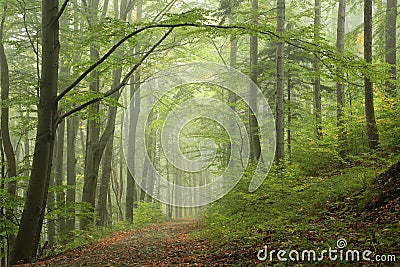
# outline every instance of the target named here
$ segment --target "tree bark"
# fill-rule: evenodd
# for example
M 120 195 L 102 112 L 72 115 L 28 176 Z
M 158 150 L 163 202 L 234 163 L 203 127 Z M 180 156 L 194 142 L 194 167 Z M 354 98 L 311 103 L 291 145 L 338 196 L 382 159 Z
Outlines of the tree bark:
M 127 169 L 127 180 L 126 203 L 126 208 L 125 206 L 126 214 L 126 220 L 132 223 L 133 219 L 133 212 L 134 202 L 138 200 L 137 192 L 136 187 L 136 182 L 134 179 L 134 175 L 136 175 L 135 170 L 131 170 Z M 134 111 L 131 115 L 131 117 L 129 120 L 130 125 L 129 127 L 131 136 L 128 140 L 135 140 L 137 123 L 140 110 L 140 96 L 138 92 L 134 100 Z M 139 87 L 140 79 L 139 74 L 136 74 L 134 79 L 135 81 L 131 86 L 131 96 L 132 98 L 135 88 L 132 87 Z M 135 156 L 133 152 L 130 156 L 129 160 L 135 162 Z M 131 145 L 132 147 L 132 151 L 135 151 L 135 142 L 133 141 Z M 133 162 L 132 166 L 135 166 Z
M 92 208 L 91 211 L 94 212 L 95 202 L 95 194 L 97 183 L 97 179 L 100 162 L 101 159 L 99 155 L 100 154 L 100 150 L 98 146 L 99 141 L 100 131 L 98 123 L 93 119 L 89 119 L 87 125 L 87 134 L 86 138 L 87 142 L 86 147 L 85 161 L 84 176 L 84 182 L 82 196 L 82 201 L 90 204 Z M 95 81 L 91 82 L 90 89 L 96 92 L 100 91 L 99 90 L 99 82 L 96 71 L 91 76 Z M 87 217 L 80 219 L 80 229 L 85 230 L 91 221 Z M 90 107 L 90 112 L 93 114 L 98 114 L 99 110 L 99 103 L 96 103 Z M 91 58 L 96 58 L 97 52 L 95 48 L 91 48 Z
M 138 201 L 138 196 L 136 186 L 136 182 L 134 179 L 135 174 L 135 170 L 129 170 L 127 167 L 127 173 L 125 207 L 125 217 L 128 222 L 133 222 L 133 214 L 134 202 Z M 130 130 L 129 132 L 132 136 L 128 139 L 133 141 L 132 146 L 132 151 L 135 152 L 135 144 L 136 128 L 139 114 L 140 110 L 140 92 L 138 92 L 134 101 L 134 113 L 129 115 L 133 116 L 129 120 L 130 125 L 129 128 Z M 140 73 L 138 72 L 131 78 L 130 93 L 130 97 L 132 98 L 135 92 L 140 86 Z M 136 19 L 141 19 L 142 15 L 142 1 L 138 1 L 136 15 Z M 132 166 L 135 166 L 135 155 L 133 152 L 130 156 L 133 162 Z M 135 53 L 140 53 L 140 46 L 138 43 L 135 47 Z
M 364 80 L 365 102 L 366 126 L 367 129 L 368 143 L 370 149 L 374 150 L 378 148 L 379 142 L 378 132 L 375 117 L 374 105 L 373 88 L 373 83 L 366 74 Z M 368 63 L 372 63 L 372 0 L 364 0 L 364 58 Z
M 345 132 L 343 128 L 344 122 L 344 112 L 345 100 L 344 83 L 342 78 L 344 74 L 342 70 L 340 70 L 341 66 L 339 65 L 337 75 L 340 80 L 336 84 L 337 109 L 337 117 L 338 139 L 338 150 L 339 156 L 343 158 L 345 155 L 345 143 L 346 136 Z M 338 13 L 337 28 L 337 37 L 336 46 L 337 52 L 343 54 L 344 50 L 345 30 L 346 8 L 346 0 L 340 0 L 339 3 Z
M 56 149 L 55 162 L 55 186 L 62 186 L 64 179 L 64 169 L 63 171 L 64 163 L 64 143 L 65 123 L 63 120 L 59 125 L 57 131 L 57 141 L 55 151 Z M 57 209 L 64 209 L 65 205 L 65 195 L 64 191 L 59 191 L 56 195 L 56 205 Z M 62 233 L 65 229 L 65 219 L 63 215 L 57 213 L 57 229 L 58 233 Z
M 67 185 L 71 187 L 67 189 L 66 201 L 68 205 L 73 205 L 76 200 L 76 194 L 75 190 L 76 182 L 76 150 L 75 150 L 77 134 L 78 126 L 78 121 L 76 117 L 71 117 L 67 119 L 67 180 Z M 68 213 L 72 213 L 66 222 L 66 230 L 71 231 L 75 229 L 75 209 L 70 208 Z
M 314 62 L 314 70 L 316 74 L 313 87 L 314 87 L 314 106 L 315 120 L 316 126 L 315 131 L 317 139 L 322 139 L 322 117 L 321 94 L 321 89 L 320 66 L 320 61 L 318 57 L 315 57 Z M 314 13 L 314 42 L 317 44 L 320 38 L 321 18 L 321 0 L 315 0 Z
M 104 226 L 107 220 L 107 195 L 110 183 L 110 179 L 112 174 L 112 168 L 113 146 L 113 135 L 106 146 L 103 159 L 102 160 L 102 173 L 99 191 L 97 210 L 98 215 L 97 216 L 97 225 Z
M 285 142 L 284 141 L 284 42 L 280 40 L 277 42 L 276 55 L 276 153 L 275 157 L 278 162 L 284 159 L 285 154 L 284 151 Z M 285 15 L 285 0 L 277 0 L 277 33 L 284 33 Z
M 250 155 L 251 161 L 256 162 L 260 158 L 261 150 L 260 139 L 258 131 L 259 131 L 258 123 L 254 113 L 257 112 L 257 88 L 253 84 L 257 85 L 258 81 L 258 36 L 250 36 L 250 78 L 252 82 L 249 87 L 249 102 L 251 109 L 249 109 L 249 115 Z M 253 11 L 252 20 L 252 24 L 257 25 L 258 23 L 258 0 L 252 0 L 252 13 Z M 254 112 L 252 110 L 254 108 Z
M 57 17 L 58 13 L 58 0 L 42 0 L 42 62 L 39 103 L 38 108 L 38 125 L 35 148 L 30 179 L 21 220 L 13 252 L 10 263 L 15 264 L 20 261 L 25 262 L 35 257 L 39 242 L 43 219 L 49 182 L 56 124 L 57 108 L 57 104 L 56 97 L 58 85 L 59 31 L 59 25 Z
M 94 213 L 97 179 L 100 162 L 101 159 L 99 155 L 100 153 L 98 145 L 100 135 L 100 131 L 98 123 L 95 119 L 89 119 L 87 123 L 86 150 L 85 157 L 84 178 L 84 182 L 82 196 L 82 201 L 91 205 L 91 212 Z M 88 6 L 88 12 L 87 16 L 90 29 L 92 27 L 97 18 L 99 6 L 99 0 L 90 0 Z M 100 83 L 97 72 L 95 69 L 91 74 L 92 81 L 89 86 L 91 91 L 99 92 Z M 99 58 L 98 48 L 94 45 L 90 45 L 90 59 L 96 62 Z M 80 229 L 85 231 L 90 222 L 95 222 L 85 217 L 80 220 Z M 95 102 L 89 109 L 91 114 L 99 114 L 99 103 Z
M 387 94 L 392 97 L 396 97 L 397 94 L 396 89 L 396 77 L 397 79 L 396 70 L 396 65 L 397 61 L 396 52 L 397 52 L 396 48 L 397 44 L 396 39 L 396 32 L 397 6 L 397 0 L 387 0 L 386 20 L 385 41 L 385 59 L 387 63 L 391 65 L 390 72 L 391 77 L 387 84 Z
M 47 236 L 48 246 L 51 247 L 53 246 L 55 242 L 56 228 L 55 221 L 55 217 L 53 216 L 48 215 L 46 219 L 47 229 Z M 47 213 L 49 213 L 53 211 L 55 207 L 55 195 L 54 191 L 49 191 L 47 195 L 47 206 L 46 204 Z M 54 174 L 50 176 L 49 186 L 50 188 L 54 186 Z M 55 155 L 54 154 L 53 157 L 53 161 L 55 157 Z

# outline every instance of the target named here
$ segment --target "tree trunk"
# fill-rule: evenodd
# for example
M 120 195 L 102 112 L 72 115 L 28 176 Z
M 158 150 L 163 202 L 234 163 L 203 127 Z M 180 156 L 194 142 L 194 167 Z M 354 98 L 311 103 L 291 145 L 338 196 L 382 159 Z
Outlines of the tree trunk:
M 148 157 L 145 157 L 144 162 L 144 164 L 142 174 L 142 182 L 140 188 L 140 196 L 139 200 L 142 201 L 144 201 L 146 197 L 146 191 L 143 189 L 147 188 L 147 180 L 148 175 L 149 163 Z
M 375 117 L 374 107 L 373 92 L 373 83 L 366 74 L 364 78 L 365 102 L 366 126 L 367 130 L 368 140 L 368 144 L 370 149 L 374 150 L 378 148 L 379 140 L 377 127 Z M 364 0 L 364 58 L 368 63 L 372 63 L 372 0 Z
M 321 89 L 320 66 L 320 61 L 318 57 L 315 57 L 314 64 L 314 70 L 316 74 L 313 87 L 314 87 L 314 108 L 316 128 L 315 129 L 317 139 L 322 139 L 322 117 L 321 94 Z M 318 43 L 320 38 L 321 18 L 321 0 L 315 0 L 314 13 L 314 43 Z
M 112 174 L 112 168 L 113 144 L 113 135 L 109 141 L 105 149 L 104 156 L 102 160 L 102 173 L 99 191 L 97 210 L 98 215 L 97 216 L 97 225 L 104 226 L 106 222 L 107 216 L 107 195 L 110 183 L 110 179 Z
M 157 150 L 158 134 L 157 130 L 151 129 L 149 135 L 149 156 L 150 158 L 148 168 L 148 174 L 147 179 L 148 177 L 147 188 L 146 200 L 147 202 L 151 202 L 153 201 L 155 182 L 155 174 L 153 170 L 155 170 L 152 168 L 156 168 L 157 161 L 156 156 Z M 159 114 L 158 112 L 156 119 L 157 121 Z M 151 119 L 152 121 L 153 119 L 153 115 Z
M 340 80 L 336 84 L 337 108 L 337 117 L 338 139 L 338 150 L 339 156 L 343 158 L 346 154 L 345 143 L 346 136 L 345 132 L 343 128 L 344 122 L 344 112 L 345 100 L 344 83 L 342 78 L 344 74 L 342 70 L 340 70 L 341 66 L 339 65 L 337 75 Z M 346 0 L 340 0 L 339 3 L 338 13 L 337 28 L 337 37 L 336 46 L 337 52 L 343 54 L 344 52 L 345 30 L 346 8 Z
M 36 256 L 36 252 L 38 247 L 46 203 L 46 198 L 49 184 L 50 172 L 52 161 L 52 153 L 54 145 L 54 140 L 56 124 L 57 106 L 56 98 L 58 83 L 59 31 L 58 20 L 57 16 L 58 12 L 58 0 L 42 0 L 42 61 L 40 91 L 38 110 L 38 125 L 35 148 L 30 179 L 21 220 L 11 260 L 11 264 L 15 264 L 20 261 L 25 262 Z
M 59 125 L 57 131 L 57 143 L 55 161 L 55 186 L 62 186 L 64 179 L 64 169 L 63 171 L 64 163 L 64 143 L 65 123 L 63 120 Z M 57 209 L 64 209 L 65 205 L 65 195 L 64 191 L 59 191 L 56 195 L 56 205 Z M 59 214 L 57 216 L 57 222 L 58 230 L 57 228 L 59 234 L 65 231 L 65 219 L 63 215 Z
M 3 148 L 1 134 L 0 135 L 0 146 L 1 166 L 1 176 L 0 189 L 4 190 L 5 184 L 5 159 L 4 150 Z M 3 266 L 7 266 L 7 257 L 9 253 L 10 252 L 6 251 L 7 245 L 7 241 L 6 237 L 1 237 L 0 240 L 1 243 L 0 250 L 2 256 L 0 256 L 0 265 Z M 4 213 L 4 207 L 0 206 L 1 219 L 3 219 Z
M 29 176 L 30 166 L 30 144 L 29 137 L 29 133 L 30 132 L 26 133 L 24 140 L 24 170 L 23 175 L 28 176 Z M 26 118 L 29 122 L 30 118 L 30 114 L 29 109 L 26 113 Z
M 76 200 L 76 194 L 75 190 L 76 182 L 76 152 L 75 150 L 77 134 L 78 126 L 78 121 L 76 117 L 71 117 L 67 119 L 67 180 L 67 185 L 71 187 L 67 189 L 66 201 L 68 205 L 72 205 Z M 66 224 L 66 230 L 71 231 L 75 229 L 75 209 L 70 208 L 68 213 L 71 213 L 70 218 L 67 219 Z
M 135 170 L 131 170 L 127 169 L 127 180 L 126 203 L 126 220 L 132 223 L 133 219 L 133 210 L 134 202 L 137 201 L 136 181 L 134 180 Z M 129 119 L 130 126 L 129 127 L 131 136 L 128 140 L 135 140 L 136 133 L 136 128 L 138 120 L 140 109 L 140 97 L 139 92 L 134 100 L 134 112 L 129 115 L 133 116 Z M 135 81 L 131 85 L 131 98 L 133 95 L 135 88 L 139 87 L 140 79 L 139 74 L 136 74 L 134 79 Z M 130 156 L 129 160 L 135 162 L 135 156 L 133 152 Z M 135 141 L 133 141 L 131 145 L 132 147 L 132 151 L 135 151 Z M 135 166 L 133 162 L 132 166 Z M 133 173 L 130 172 L 133 171 Z
M 285 147 L 284 138 L 284 42 L 280 40 L 277 42 L 276 55 L 276 153 L 275 157 L 278 162 L 284 159 L 284 145 Z M 285 16 L 285 0 L 277 0 L 277 32 L 281 34 L 284 32 Z
M 121 186 L 120 180 L 116 174 L 115 175 L 115 171 L 113 175 L 113 171 L 111 167 L 111 182 L 112 187 L 115 197 L 116 203 L 118 210 L 117 215 L 118 220 L 119 220 L 123 219 L 123 215 L 121 203 L 122 198 L 121 193 Z
M 258 133 L 259 129 L 257 120 L 255 116 L 255 112 L 257 112 L 257 88 L 253 84 L 257 85 L 258 81 L 258 36 L 250 36 L 250 78 L 252 82 L 249 87 L 249 102 L 251 109 L 249 109 L 249 118 L 250 152 L 250 157 L 253 162 L 256 162 L 260 157 L 261 151 L 260 138 Z M 255 12 L 252 16 L 252 24 L 257 25 L 258 23 L 258 0 L 252 0 L 252 12 Z M 253 113 L 252 108 L 254 111 Z
M 67 160 L 67 165 L 66 169 L 67 181 L 68 188 L 66 194 L 66 200 L 69 215 L 68 219 L 66 221 L 66 228 L 67 232 L 71 233 L 71 231 L 75 230 L 76 226 L 75 209 L 72 207 L 76 201 L 76 167 L 77 163 L 76 154 L 77 147 L 76 149 L 78 134 L 79 122 L 77 117 L 73 116 L 67 118 L 67 150 L 66 154 Z M 74 30 L 76 33 L 79 29 L 80 21 L 79 15 L 74 11 Z M 73 59 L 74 63 L 78 61 L 81 55 L 76 55 Z M 84 144 L 82 148 L 81 154 L 85 154 Z M 69 235 L 73 238 L 73 233 Z M 82 137 L 81 140 L 85 140 Z
M 396 49 L 397 44 L 396 39 L 396 30 L 397 8 L 397 0 L 387 0 L 386 22 L 385 41 L 385 58 L 387 63 L 391 65 L 390 73 L 391 79 L 387 83 L 387 94 L 392 97 L 396 97 L 397 94 L 396 89 L 396 67 L 397 59 L 396 54 L 397 50 Z
M 85 157 L 84 178 L 84 182 L 82 194 L 82 201 L 91 205 L 91 212 L 94 212 L 97 181 L 98 171 L 100 163 L 100 159 L 99 155 L 100 153 L 98 145 L 100 134 L 99 126 L 95 119 L 89 119 L 87 124 L 86 149 Z M 91 0 L 89 2 L 87 15 L 89 24 L 89 28 L 92 28 L 94 23 L 97 18 L 99 6 L 99 0 Z M 98 72 L 95 70 L 90 74 L 92 81 L 89 86 L 91 91 L 95 92 L 99 92 L 100 88 L 100 82 L 98 76 Z M 94 45 L 90 45 L 90 61 L 97 61 L 99 58 L 98 48 Z M 85 217 L 80 220 L 80 229 L 85 231 L 90 222 L 94 222 Z M 89 112 L 92 114 L 99 114 L 99 103 L 97 102 L 89 107 Z
M 149 137 L 145 139 L 148 140 L 145 145 L 148 146 L 144 153 L 147 153 L 147 157 L 145 154 L 144 164 L 142 174 L 142 178 L 140 194 L 140 199 L 141 201 L 148 200 L 146 201 L 151 201 L 151 196 L 149 196 L 148 192 L 152 191 L 154 185 L 152 179 L 153 181 L 153 173 L 152 169 L 150 165 L 153 164 L 152 159 L 153 159 L 154 147 L 154 134 L 155 134 L 153 130 L 150 130 L 148 136 L 149 134 Z M 154 119 L 154 114 L 153 110 L 152 110 L 149 115 L 148 120 L 148 124 L 152 123 Z
M 135 174 L 134 171 L 136 170 L 129 170 L 127 167 L 126 197 L 125 212 L 125 217 L 127 222 L 133 222 L 133 212 L 134 204 L 138 199 L 136 187 L 136 182 L 134 179 Z M 130 124 L 129 129 L 130 129 L 129 133 L 132 135 L 128 140 L 133 140 L 132 147 L 133 152 L 131 156 L 131 161 L 135 162 L 135 144 L 136 128 L 139 114 L 140 110 L 140 96 L 138 91 L 137 97 L 134 100 L 134 110 L 133 114 L 129 114 L 133 117 L 129 121 Z M 140 73 L 138 72 L 131 78 L 130 93 L 130 97 L 132 98 L 137 90 L 140 86 Z M 137 5 L 136 18 L 137 20 L 141 19 L 142 15 L 142 1 L 138 1 Z M 140 46 L 138 43 L 135 47 L 135 53 L 140 53 Z M 136 166 L 133 162 L 132 166 Z M 130 172 L 133 171 L 133 173 Z
M 84 182 L 82 196 L 82 201 L 90 204 L 92 208 L 91 211 L 94 212 L 95 202 L 95 195 L 97 183 L 97 179 L 100 162 L 100 153 L 98 145 L 99 139 L 99 127 L 95 120 L 89 120 L 87 127 L 87 135 L 86 154 L 85 159 Z M 87 217 L 80 219 L 80 229 L 85 230 L 91 221 Z M 99 112 L 99 104 L 97 103 L 90 107 L 91 112 Z M 91 90 L 97 90 L 98 85 L 98 81 L 94 81 L 96 82 L 92 82 Z
M 51 247 L 53 246 L 55 242 L 56 228 L 55 222 L 55 218 L 54 216 L 50 216 L 48 215 L 46 220 L 47 224 L 47 236 L 48 246 Z M 53 191 L 49 191 L 47 197 L 47 204 L 46 209 L 47 207 L 47 213 L 49 213 L 53 211 L 55 207 L 55 194 Z M 49 186 L 50 188 L 54 186 L 54 177 L 52 174 L 50 177 Z M 52 156 L 55 157 L 55 155 Z
M 107 223 L 108 225 L 112 225 L 113 212 L 113 208 L 111 196 L 111 184 L 108 189 L 108 199 L 107 197 L 108 203 L 108 210 Z

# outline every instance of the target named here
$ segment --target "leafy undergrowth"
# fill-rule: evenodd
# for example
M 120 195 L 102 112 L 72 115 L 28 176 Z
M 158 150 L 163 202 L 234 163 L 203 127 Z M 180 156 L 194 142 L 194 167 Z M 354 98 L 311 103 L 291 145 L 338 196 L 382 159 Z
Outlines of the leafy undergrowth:
M 400 181 L 400 164 L 375 178 L 376 170 L 360 167 L 347 169 L 341 174 L 312 178 L 288 178 L 287 176 L 278 178 L 270 177 L 259 190 L 248 194 L 244 183 L 211 207 L 206 214 L 201 234 L 210 238 L 214 244 L 218 244 L 219 249 L 229 255 L 232 265 L 241 266 L 267 265 L 286 266 L 312 266 L 316 265 L 333 266 L 400 266 Z M 321 261 L 308 260 L 308 253 L 304 254 L 306 260 L 301 260 L 302 250 L 314 250 L 317 254 L 330 248 L 337 249 L 338 239 L 345 239 L 348 245 L 341 250 L 360 250 L 360 260 L 353 260 L 351 255 L 347 259 L 332 261 L 326 255 Z M 397 258 L 397 262 L 373 262 L 376 255 L 383 255 L 388 261 L 393 259 L 392 254 Z M 261 261 L 257 259 L 257 252 L 267 246 L 267 257 Z M 289 259 L 288 254 L 292 249 L 300 252 L 299 261 Z M 277 259 L 277 250 L 285 250 L 286 263 Z M 371 250 L 370 261 L 362 260 L 361 254 L 366 250 Z M 271 250 L 276 250 L 270 259 Z M 296 254 L 292 253 L 292 258 L 296 259 Z M 263 251 L 260 256 L 265 256 Z

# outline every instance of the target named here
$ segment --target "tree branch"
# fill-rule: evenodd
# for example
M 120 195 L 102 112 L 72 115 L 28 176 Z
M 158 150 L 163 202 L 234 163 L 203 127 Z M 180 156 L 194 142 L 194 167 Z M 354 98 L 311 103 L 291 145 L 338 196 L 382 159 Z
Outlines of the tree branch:
M 65 118 L 83 109 L 92 104 L 100 101 L 105 98 L 110 96 L 117 92 L 127 84 L 131 76 L 136 70 L 154 51 L 172 32 L 174 28 L 170 28 L 157 43 L 152 46 L 141 59 L 138 63 L 134 65 L 131 69 L 124 77 L 120 84 L 114 88 L 113 88 L 105 93 L 100 97 L 95 98 L 79 106 L 78 106 L 63 114 L 59 117 L 59 122 Z
M 131 33 L 123 38 L 119 41 L 104 55 L 96 62 L 93 64 L 84 72 L 69 86 L 62 92 L 57 96 L 56 101 L 58 101 L 62 99 L 65 95 L 75 87 L 89 74 L 98 66 L 105 61 L 108 57 L 112 55 L 112 53 L 126 41 L 132 37 L 136 35 L 145 30 L 153 28 L 162 28 L 166 27 L 171 28 L 182 26 L 182 24 L 178 25 L 149 25 L 145 27 L 136 30 Z
M 60 9 L 55 19 L 57 20 L 61 17 L 67 6 L 69 2 L 69 0 L 64 0 L 63 4 Z

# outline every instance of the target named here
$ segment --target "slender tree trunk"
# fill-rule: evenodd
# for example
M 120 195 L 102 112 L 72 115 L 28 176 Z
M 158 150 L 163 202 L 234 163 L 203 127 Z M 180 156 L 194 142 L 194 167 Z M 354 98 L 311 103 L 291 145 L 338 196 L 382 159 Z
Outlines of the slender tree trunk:
M 144 201 L 146 197 L 146 191 L 143 189 L 147 188 L 147 182 L 149 163 L 148 157 L 145 157 L 143 170 L 142 173 L 142 182 L 140 188 L 140 196 L 139 200 L 142 201 Z
M 92 207 L 92 212 L 94 212 L 95 200 L 95 191 L 97 183 L 97 174 L 100 161 L 97 156 L 98 152 L 97 144 L 100 136 L 99 124 L 93 119 L 88 119 L 87 126 L 85 156 L 84 181 L 82 196 L 82 202 L 89 203 Z M 89 0 L 87 5 L 84 1 L 88 8 L 87 13 L 87 18 L 89 25 L 89 29 L 92 29 L 97 19 L 99 6 L 99 0 Z M 97 71 L 95 70 L 90 74 L 92 81 L 89 86 L 91 91 L 98 92 L 100 88 L 100 83 Z M 98 48 L 94 45 L 90 45 L 90 58 L 93 62 L 99 59 L 99 55 Z M 88 108 L 91 114 L 99 114 L 99 103 L 95 103 Z M 85 230 L 91 221 L 87 218 L 82 218 L 80 221 L 80 229 Z
M 373 92 L 373 84 L 369 77 L 365 76 L 364 80 L 365 100 L 365 104 L 366 124 L 368 140 L 369 148 L 373 150 L 377 149 L 379 144 L 379 140 L 377 127 L 375 117 L 374 105 Z M 364 0 L 364 58 L 368 63 L 372 63 L 372 0 Z
M 142 179 L 140 195 L 140 200 L 142 201 L 146 200 L 150 202 L 151 200 L 151 196 L 146 192 L 149 192 L 153 190 L 154 183 L 153 182 L 153 172 L 151 167 L 149 166 L 154 163 L 152 163 L 154 150 L 154 134 L 155 134 L 153 130 L 150 130 L 148 139 L 147 137 L 148 143 L 145 144 L 148 145 L 148 150 L 147 148 L 145 152 L 149 156 L 145 156 L 144 163 L 144 165 L 142 173 Z M 155 112 L 151 111 L 148 118 L 148 124 L 152 123 L 154 119 L 154 113 Z
M 105 149 L 104 156 L 102 160 L 102 173 L 99 191 L 97 210 L 98 214 L 97 217 L 97 224 L 101 226 L 105 225 L 107 217 L 107 193 L 109 188 L 110 182 L 110 178 L 112 174 L 112 169 L 113 145 L 113 135 L 109 141 Z
M 249 101 L 250 107 L 254 108 L 254 112 L 257 112 L 257 88 L 253 84 L 257 85 L 258 81 L 258 36 L 250 36 L 250 78 L 252 82 L 249 87 Z M 251 160 L 255 162 L 260 158 L 261 150 L 260 139 L 258 131 L 259 129 L 257 120 L 253 111 L 249 109 L 250 148 L 250 156 Z M 252 16 L 252 24 L 257 25 L 258 23 L 258 0 L 252 0 L 252 12 L 254 13 Z
M 315 130 L 317 139 L 322 139 L 322 117 L 321 94 L 321 89 L 320 66 L 320 61 L 318 57 L 315 57 L 314 64 L 314 68 L 316 75 L 314 82 L 314 110 L 316 127 Z M 321 18 L 321 0 L 315 0 L 314 15 L 314 42 L 317 44 L 320 38 Z
M 3 149 L 1 133 L 0 134 L 0 148 L 1 166 L 0 168 L 1 172 L 1 176 L 0 189 L 4 190 L 5 186 L 5 160 L 4 149 Z M 9 255 L 9 251 L 7 251 L 8 243 L 7 238 L 5 237 L 1 237 L 0 240 L 2 246 L 0 247 L 0 251 L 2 256 L 0 258 L 0 265 L 3 266 L 7 266 L 7 258 Z M 4 218 L 5 210 L 3 206 L 0 206 L 0 211 L 1 219 L 2 221 L 6 218 Z
M 108 203 L 108 210 L 107 225 L 112 225 L 113 212 L 113 208 L 111 194 L 111 184 L 108 189 L 108 193 L 107 197 Z
M 64 149 L 65 123 L 63 120 L 59 125 L 57 129 L 57 144 L 55 160 L 55 186 L 62 186 L 64 183 Z M 65 193 L 63 190 L 56 193 L 56 203 L 57 203 L 56 207 L 59 209 L 64 209 L 65 205 Z M 58 230 L 57 228 L 59 234 L 65 231 L 66 228 L 65 223 L 65 219 L 63 215 L 59 214 L 57 216 L 57 222 Z
M 66 201 L 68 205 L 73 205 L 76 200 L 76 194 L 75 190 L 76 182 L 76 152 L 75 150 L 77 134 L 78 126 L 78 122 L 76 117 L 71 117 L 67 119 L 67 180 L 67 185 L 71 187 L 67 189 Z M 66 230 L 71 231 L 75 229 L 75 209 L 70 208 L 68 213 L 71 213 L 70 218 L 67 219 L 66 224 Z
M 86 155 L 86 149 L 85 140 L 87 139 L 85 134 L 82 128 L 80 127 L 78 127 L 79 131 L 79 135 L 81 150 L 83 155 Z M 82 125 L 80 122 L 78 126 L 81 125 Z
M 151 131 L 150 129 L 149 140 L 150 145 L 149 150 L 150 158 L 148 168 L 148 176 L 147 189 L 146 200 L 147 202 L 151 202 L 153 201 L 155 182 L 155 174 L 153 170 L 152 166 L 155 167 L 157 163 L 156 164 L 156 160 L 157 140 L 158 134 L 156 130 L 152 129 Z M 158 118 L 159 114 L 157 114 L 156 121 Z M 153 121 L 153 116 L 152 119 Z
M 239 37 L 233 35 L 231 36 L 230 49 L 230 57 L 229 64 L 231 68 L 236 68 L 237 62 L 237 57 L 238 43 Z M 228 162 L 234 160 L 231 154 L 232 148 L 232 146 L 237 146 L 238 144 L 231 143 L 227 143 L 225 147 L 226 156 L 224 157 L 225 159 L 224 163 L 226 167 L 230 163 Z M 228 90 L 228 96 L 227 100 L 230 107 L 234 110 L 236 109 L 237 98 L 236 94 Z M 235 21 L 232 15 L 230 15 L 229 20 L 230 25 L 235 23 Z M 229 126 L 232 127 L 236 127 L 233 125 Z
M 29 176 L 30 164 L 30 147 L 29 132 L 27 132 L 24 139 L 24 170 L 23 175 L 28 176 Z M 30 118 L 30 114 L 29 109 L 26 113 L 26 118 L 29 122 Z
M 135 170 L 129 170 L 127 167 L 126 197 L 125 212 L 125 217 L 128 222 L 133 222 L 133 212 L 134 204 L 138 199 L 137 191 L 136 186 L 136 182 L 134 178 L 135 174 Z M 136 128 L 139 114 L 140 110 L 140 96 L 138 91 L 137 97 L 133 100 L 130 101 L 134 101 L 134 110 L 133 114 L 129 114 L 133 117 L 129 119 L 130 126 L 129 127 L 130 131 L 128 132 L 132 135 L 128 140 L 133 140 L 132 147 L 133 152 L 130 159 L 133 163 L 132 166 L 135 166 L 135 144 Z M 138 72 L 131 78 L 130 93 L 130 97 L 132 98 L 137 90 L 140 86 L 140 73 Z M 137 5 L 136 18 L 137 20 L 141 19 L 142 15 L 142 1 L 138 1 Z M 135 53 L 140 53 L 140 46 L 138 43 L 135 47 Z
M 85 160 L 84 181 L 82 196 L 82 202 L 88 203 L 93 207 L 92 211 L 94 211 L 95 201 L 95 192 L 97 184 L 97 178 L 100 161 L 99 153 L 100 154 L 98 145 L 99 139 L 100 131 L 98 123 L 94 119 L 89 119 L 87 127 L 87 134 L 86 139 L 87 139 Z M 98 93 L 99 87 L 99 81 L 97 77 L 97 73 L 94 72 L 91 76 L 95 81 L 91 82 L 90 89 Z M 80 221 L 80 229 L 85 230 L 90 222 L 89 218 L 82 218 Z M 99 103 L 96 103 L 89 108 L 91 113 L 94 114 L 98 114 L 99 110 Z M 91 58 L 94 59 L 98 57 L 97 51 L 93 48 L 91 48 Z
M 276 142 L 276 153 L 275 157 L 278 162 L 284 159 L 284 148 L 285 144 L 284 139 L 284 41 L 278 41 L 276 51 Z M 285 0 L 277 0 L 277 33 L 284 33 L 285 17 Z
M 47 236 L 48 246 L 51 247 L 53 246 L 55 242 L 56 228 L 55 219 L 57 219 L 53 216 L 48 215 L 46 219 L 47 223 Z M 49 213 L 53 211 L 55 207 L 55 194 L 53 191 L 49 191 L 47 197 L 47 204 L 46 209 L 47 207 L 47 213 Z M 50 188 L 54 186 L 54 175 L 51 175 L 50 178 L 49 186 Z
M 21 261 L 25 262 L 35 257 L 39 242 L 46 203 L 46 198 L 49 184 L 50 172 L 52 161 L 52 153 L 54 145 L 54 140 L 56 124 L 57 106 L 56 97 L 58 85 L 58 71 L 59 39 L 58 34 L 59 30 L 58 19 L 58 0 L 42 0 L 42 61 L 40 91 L 38 110 L 38 125 L 35 148 L 30 179 L 21 220 L 11 260 L 11 265 Z
M 91 212 L 94 212 L 96 191 L 98 173 L 100 162 L 100 153 L 98 145 L 100 134 L 100 129 L 98 123 L 95 119 L 89 119 L 87 124 L 86 149 L 85 157 L 84 180 L 82 195 L 82 201 L 91 205 Z M 90 0 L 88 6 L 88 15 L 89 28 L 92 28 L 97 18 L 99 6 L 99 0 Z M 89 86 L 91 91 L 95 92 L 99 92 L 100 88 L 100 83 L 97 71 L 95 70 L 90 74 L 92 81 Z M 94 45 L 90 45 L 90 59 L 96 62 L 99 58 L 98 48 Z M 95 222 L 85 217 L 80 220 L 80 229 L 85 230 L 89 224 Z M 99 102 L 92 104 L 88 109 L 91 114 L 99 114 Z
M 387 0 L 386 22 L 385 41 L 385 58 L 387 63 L 391 65 L 390 73 L 392 78 L 387 82 L 387 91 L 388 95 L 394 97 L 397 95 L 396 88 L 396 66 L 397 60 L 396 53 L 397 51 L 396 32 L 397 6 L 397 0 Z
M 136 187 L 136 181 L 134 180 L 135 170 L 131 170 L 127 169 L 127 180 L 126 203 L 126 220 L 132 223 L 133 219 L 133 210 L 134 202 L 138 200 L 137 192 Z M 129 137 L 129 140 L 133 140 L 132 144 L 130 144 L 132 147 L 132 151 L 135 151 L 135 144 L 136 128 L 138 120 L 140 109 L 140 97 L 139 92 L 134 100 L 134 112 L 129 115 L 133 116 L 129 119 L 130 126 L 129 126 L 131 137 Z M 140 79 L 140 75 L 136 74 L 134 78 L 134 83 L 131 84 L 131 97 L 133 96 L 135 88 L 139 87 Z M 135 162 L 135 156 L 133 152 L 130 156 L 129 160 Z M 133 162 L 132 166 L 135 166 Z M 130 172 L 133 171 L 133 173 Z
M 122 198 L 121 193 L 121 185 L 117 175 L 114 175 L 112 168 L 111 170 L 112 184 L 112 188 L 115 196 L 117 208 L 118 208 L 118 214 L 117 212 L 118 217 L 118 221 L 119 220 L 123 219 L 123 215 L 121 203 Z
M 342 78 L 344 75 L 340 65 L 338 68 L 338 78 L 341 80 L 336 83 L 337 108 L 337 117 L 338 139 L 338 150 L 339 156 L 343 158 L 345 156 L 346 152 L 345 144 L 346 136 L 344 129 L 344 112 L 345 100 L 344 83 Z M 344 43 L 345 39 L 345 30 L 346 8 L 346 0 L 340 0 L 339 3 L 338 13 L 337 28 L 337 37 L 336 46 L 337 52 L 343 54 L 345 45 Z
M 66 176 L 68 188 L 66 194 L 66 202 L 67 204 L 69 216 L 66 222 L 66 229 L 68 233 L 71 233 L 76 227 L 75 208 L 72 207 L 76 201 L 76 164 L 77 166 L 76 152 L 77 148 L 76 147 L 77 143 L 79 122 L 77 117 L 73 116 L 67 118 L 67 150 L 66 155 L 67 159 Z M 79 15 L 74 11 L 74 30 L 76 33 L 79 29 L 80 25 Z M 80 55 L 76 55 L 73 60 L 76 62 L 79 60 Z M 82 154 L 85 154 L 84 145 L 82 145 Z M 69 234 L 69 235 L 73 238 L 73 234 Z M 80 139 L 83 140 L 83 138 Z

